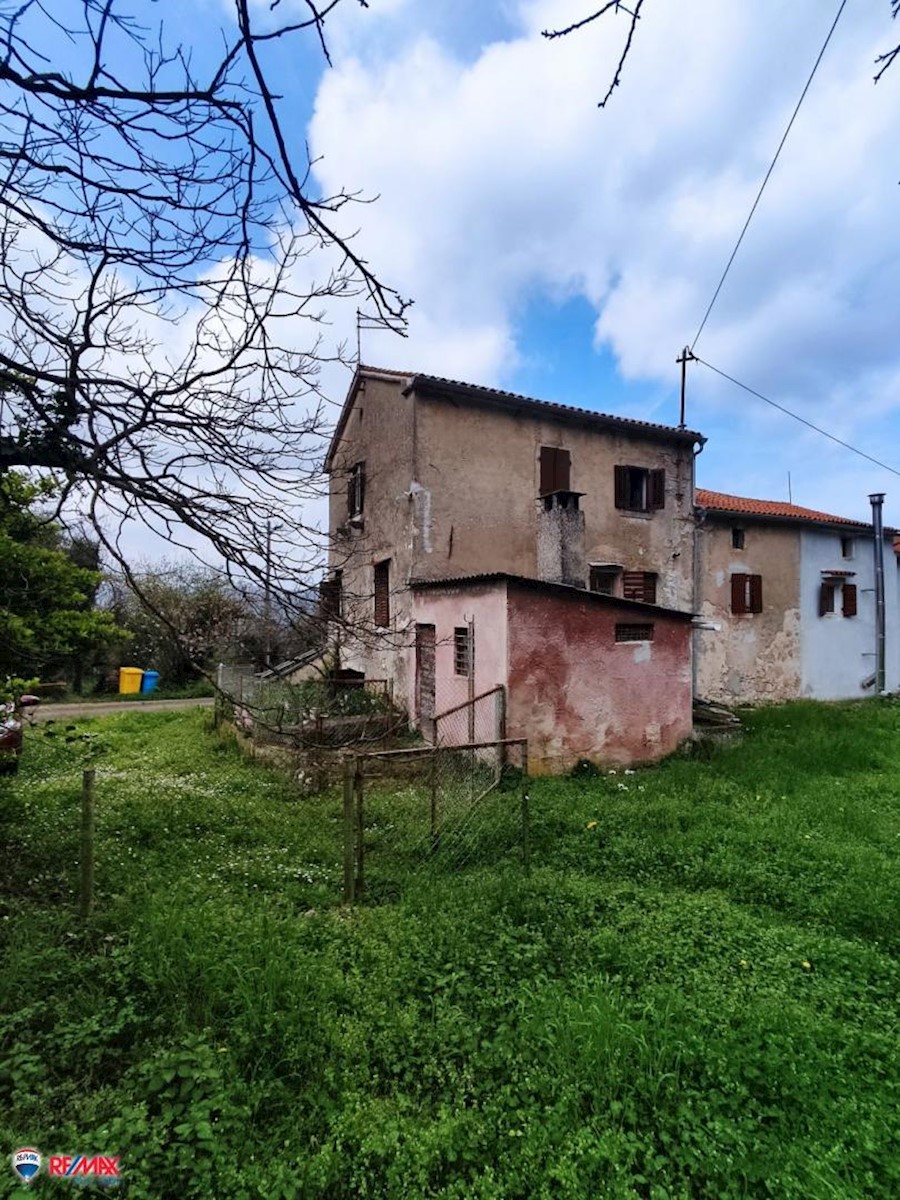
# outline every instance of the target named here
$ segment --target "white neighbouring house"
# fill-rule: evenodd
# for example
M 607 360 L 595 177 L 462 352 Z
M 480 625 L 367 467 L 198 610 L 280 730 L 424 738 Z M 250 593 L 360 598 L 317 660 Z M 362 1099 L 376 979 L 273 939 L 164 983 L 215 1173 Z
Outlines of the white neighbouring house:
M 695 495 L 697 526 L 696 572 L 699 620 L 695 635 L 696 695 L 729 704 L 771 702 L 797 698 L 829 700 L 861 698 L 874 694 L 876 626 L 874 534 L 872 525 L 781 502 L 750 499 L 697 488 Z M 883 538 L 886 628 L 885 682 L 888 692 L 900 688 L 900 610 L 897 561 L 893 550 L 894 530 L 885 529 Z

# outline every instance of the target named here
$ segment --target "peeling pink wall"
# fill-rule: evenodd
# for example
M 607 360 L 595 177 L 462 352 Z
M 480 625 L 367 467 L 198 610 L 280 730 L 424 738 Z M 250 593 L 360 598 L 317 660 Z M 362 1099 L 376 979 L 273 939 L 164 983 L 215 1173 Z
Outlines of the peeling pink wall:
M 691 623 L 656 614 L 649 618 L 639 612 L 560 592 L 542 592 L 510 583 L 508 603 L 508 736 L 529 738 L 529 767 L 535 774 L 566 770 L 581 758 L 613 765 L 652 761 L 671 753 L 692 732 Z M 616 622 L 639 623 L 650 619 L 654 625 L 654 640 L 647 642 L 615 643 Z
M 507 652 L 506 581 L 498 581 L 490 584 L 413 590 L 412 619 L 414 623 L 434 624 L 436 628 L 436 713 L 440 713 L 468 699 L 468 679 L 454 672 L 454 629 L 464 625 L 471 616 L 475 622 L 475 693 L 479 694 L 499 684 L 507 685 Z M 412 715 L 415 710 L 414 682 L 415 678 L 415 657 L 411 650 L 406 676 L 410 682 L 408 710 Z

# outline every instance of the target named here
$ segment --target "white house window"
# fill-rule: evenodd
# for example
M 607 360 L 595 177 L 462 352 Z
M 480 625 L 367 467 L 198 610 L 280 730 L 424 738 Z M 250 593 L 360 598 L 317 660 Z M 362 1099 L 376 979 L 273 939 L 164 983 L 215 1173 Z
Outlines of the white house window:
M 622 572 L 622 565 L 614 564 L 591 564 L 589 574 L 589 590 L 600 594 L 611 595 L 618 595 L 619 581 Z
M 857 585 L 846 579 L 838 578 L 824 578 L 820 584 L 819 599 L 819 616 L 823 617 L 835 614 L 838 610 L 838 603 L 840 599 L 840 611 L 842 616 L 846 618 L 855 617 L 858 611 L 857 598 Z
M 841 536 L 841 548 L 842 558 L 846 560 L 854 558 L 854 538 L 849 536 Z

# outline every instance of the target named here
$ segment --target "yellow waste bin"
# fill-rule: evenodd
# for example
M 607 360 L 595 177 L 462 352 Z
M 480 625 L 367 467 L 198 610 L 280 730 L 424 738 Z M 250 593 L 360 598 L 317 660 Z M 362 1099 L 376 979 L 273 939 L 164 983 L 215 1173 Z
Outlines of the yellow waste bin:
M 121 667 L 119 673 L 119 694 L 131 694 L 140 692 L 143 670 L 139 668 L 127 667 Z

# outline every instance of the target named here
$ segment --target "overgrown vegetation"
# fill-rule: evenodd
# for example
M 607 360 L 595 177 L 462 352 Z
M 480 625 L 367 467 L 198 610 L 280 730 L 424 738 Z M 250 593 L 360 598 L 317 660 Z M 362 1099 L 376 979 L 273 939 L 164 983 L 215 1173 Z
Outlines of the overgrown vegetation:
M 390 904 L 341 910 L 336 794 L 300 802 L 291 784 L 247 763 L 201 728 L 201 715 L 127 715 L 87 724 L 98 771 L 98 907 L 88 928 L 73 916 L 81 743 L 31 737 L 18 783 L 0 785 L 3 857 L 0 974 L 0 1135 L 7 1146 L 36 1145 L 46 1153 L 119 1153 L 130 1197 L 566 1197 L 858 1199 L 900 1195 L 900 815 L 898 809 L 900 706 L 874 702 L 863 706 L 798 704 L 751 714 L 747 740 L 702 762 L 676 760 L 654 770 L 535 782 L 531 790 L 533 871 L 525 878 L 512 860 L 454 875 L 434 867 Z

